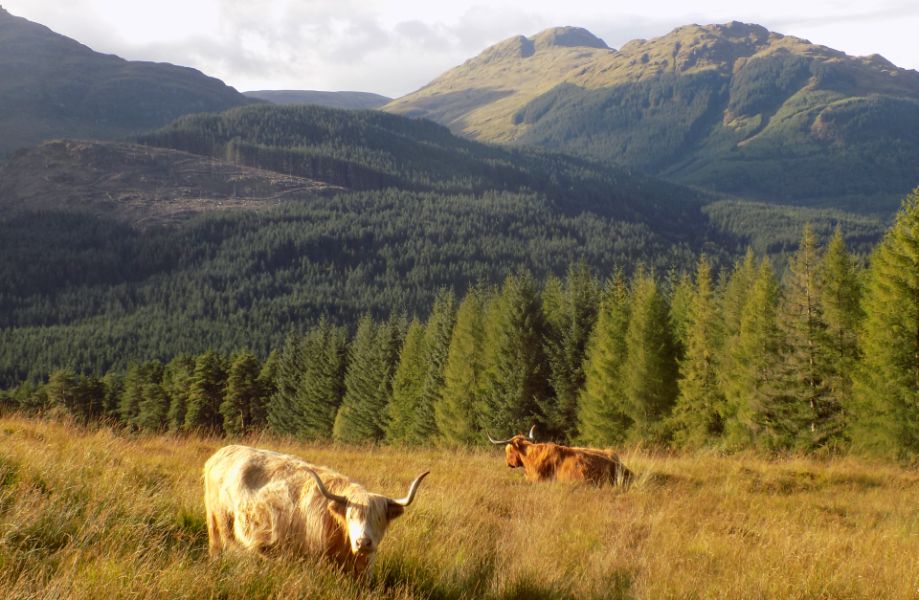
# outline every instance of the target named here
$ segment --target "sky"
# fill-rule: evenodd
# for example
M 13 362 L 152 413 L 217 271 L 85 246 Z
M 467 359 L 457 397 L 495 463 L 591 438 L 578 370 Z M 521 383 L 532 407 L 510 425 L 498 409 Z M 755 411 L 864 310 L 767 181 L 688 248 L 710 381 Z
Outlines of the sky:
M 716 0 L 631 0 L 529 0 L 525 2 L 460 0 L 73 0 L 0 0 L 6 11 L 45 25 L 98 51 L 130 59 L 159 61 L 194 67 L 242 91 L 268 89 L 357 90 L 397 97 L 409 93 L 489 46 L 516 34 L 531 35 L 549 27 L 568 25 L 585 27 L 615 49 L 632 39 L 658 37 L 681 25 L 722 23 L 733 20 L 759 24 L 779 33 L 796 36 L 855 55 L 880 54 L 903 68 L 919 69 L 919 48 L 913 40 L 919 28 L 919 3 L 915 0 L 762 0 L 755 2 Z

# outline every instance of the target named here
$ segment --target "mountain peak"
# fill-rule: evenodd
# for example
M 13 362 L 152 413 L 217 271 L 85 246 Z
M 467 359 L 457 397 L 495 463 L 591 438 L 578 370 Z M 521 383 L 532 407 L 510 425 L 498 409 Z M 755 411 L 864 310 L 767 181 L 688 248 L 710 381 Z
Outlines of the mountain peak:
M 604 41 L 587 30 L 580 27 L 565 26 L 563 27 L 553 27 L 540 32 L 529 38 L 534 44 L 537 50 L 544 48 L 557 47 L 586 47 L 604 49 L 610 49 Z

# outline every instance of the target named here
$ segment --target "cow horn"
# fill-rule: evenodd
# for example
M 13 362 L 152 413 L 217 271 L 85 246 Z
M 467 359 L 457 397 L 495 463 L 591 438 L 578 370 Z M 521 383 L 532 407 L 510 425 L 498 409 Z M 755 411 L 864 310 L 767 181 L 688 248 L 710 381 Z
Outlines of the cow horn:
M 529 431 L 528 436 L 527 436 L 530 440 L 535 441 L 534 434 L 535 429 L 536 425 L 534 423 Z
M 411 484 L 407 496 L 401 499 L 389 499 L 393 503 L 406 507 L 412 503 L 420 483 L 431 471 L 427 471 L 417 476 Z
M 307 469 L 307 472 L 311 474 L 315 480 L 318 488 L 324 497 L 332 501 L 344 504 L 348 503 L 347 497 L 334 494 L 328 491 L 318 474 L 313 469 Z
M 512 438 L 505 440 L 496 440 L 491 438 L 490 435 L 486 434 L 488 438 L 491 443 L 497 445 L 509 443 L 513 438 Z

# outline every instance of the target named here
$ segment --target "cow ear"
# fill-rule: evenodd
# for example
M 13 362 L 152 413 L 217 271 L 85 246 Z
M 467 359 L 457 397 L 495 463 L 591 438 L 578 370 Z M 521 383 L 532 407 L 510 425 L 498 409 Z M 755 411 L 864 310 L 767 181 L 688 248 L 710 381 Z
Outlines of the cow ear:
M 391 520 L 396 518 L 400 516 L 404 513 L 404 506 L 394 502 L 389 502 L 387 508 L 387 517 Z
M 337 515 L 343 519 L 346 517 L 347 505 L 343 503 L 335 501 L 329 501 L 327 505 L 329 511 Z

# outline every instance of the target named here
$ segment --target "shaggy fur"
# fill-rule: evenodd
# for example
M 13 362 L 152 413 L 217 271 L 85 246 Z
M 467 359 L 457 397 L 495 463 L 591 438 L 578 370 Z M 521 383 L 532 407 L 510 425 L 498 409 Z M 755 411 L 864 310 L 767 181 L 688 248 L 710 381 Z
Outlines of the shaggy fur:
M 523 467 L 527 479 L 531 481 L 549 481 L 553 480 L 589 482 L 598 486 L 619 484 L 626 485 L 631 481 L 633 474 L 620 461 L 617 455 L 608 451 L 590 448 L 569 447 L 550 443 L 535 443 L 522 435 L 515 435 L 505 447 L 507 465 L 512 468 Z
M 390 520 L 402 514 L 403 508 L 386 497 L 368 492 L 348 478 L 325 467 L 310 464 L 296 457 L 265 450 L 231 444 L 219 450 L 209 458 L 204 467 L 205 498 L 210 554 L 214 556 L 224 549 L 235 547 L 262 552 L 274 550 L 296 554 L 322 554 L 343 566 L 360 573 L 369 567 Z M 369 551 L 356 551 L 349 535 L 349 522 L 363 527 L 363 534 L 373 543 Z M 325 498 L 307 469 L 315 470 L 330 493 L 348 498 L 347 507 Z

